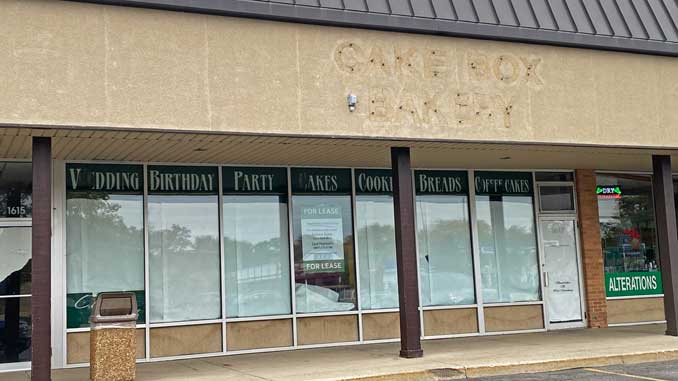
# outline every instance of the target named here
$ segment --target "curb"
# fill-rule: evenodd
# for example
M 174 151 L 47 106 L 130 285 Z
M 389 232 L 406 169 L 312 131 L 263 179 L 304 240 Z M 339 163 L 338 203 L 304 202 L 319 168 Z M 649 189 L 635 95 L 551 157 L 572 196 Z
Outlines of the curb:
M 625 364 L 678 360 L 678 350 L 643 352 L 620 355 L 575 358 L 560 360 L 552 360 L 499 365 L 475 366 L 460 368 L 443 368 L 420 371 L 378 375 L 363 377 L 338 379 L 341 381 L 437 381 L 497 376 L 514 374 L 546 372 L 588 367 L 596 367 Z

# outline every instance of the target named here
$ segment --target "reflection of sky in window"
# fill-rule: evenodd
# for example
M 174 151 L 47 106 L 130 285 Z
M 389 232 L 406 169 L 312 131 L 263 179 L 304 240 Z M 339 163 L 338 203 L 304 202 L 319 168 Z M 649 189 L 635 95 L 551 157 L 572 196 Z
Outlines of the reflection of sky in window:
M 533 229 L 534 219 L 532 208 L 532 197 L 507 196 L 502 198 L 502 202 L 501 202 L 504 213 L 504 219 L 505 229 L 509 229 L 512 226 L 517 226 L 530 232 Z
M 385 200 L 384 196 L 357 196 L 357 209 L 358 207 L 357 221 L 360 227 L 363 227 L 371 225 L 386 225 L 390 226 L 394 225 L 394 213 L 392 196 Z
M 0 283 L 14 272 L 24 267 L 31 255 L 31 228 L 27 227 L 8 227 L 4 228 L 0 228 Z
M 127 227 L 132 227 L 141 230 L 143 225 L 143 207 L 142 202 L 143 196 L 137 195 L 125 195 L 111 194 L 107 202 L 110 204 L 116 204 L 120 206 L 118 210 L 117 214 L 122 220 Z
M 467 196 L 417 196 L 417 206 L 419 213 L 425 214 L 422 217 L 426 219 L 427 223 L 432 225 L 439 222 L 444 221 L 466 220 L 467 214 Z
M 286 217 L 286 204 L 279 204 L 279 196 L 237 196 L 233 197 L 224 197 L 223 216 L 224 214 L 224 237 L 230 239 L 249 242 L 253 244 L 281 237 L 281 234 L 286 234 L 282 231 L 281 222 L 281 214 Z
M 154 195 L 149 196 L 149 197 L 149 229 L 155 230 L 170 229 L 175 224 L 190 230 L 192 238 L 199 236 L 210 236 L 216 238 L 218 233 L 218 223 L 217 218 L 209 219 L 218 215 L 218 201 L 217 196 L 190 195 L 192 196 L 171 195 L 166 196 Z

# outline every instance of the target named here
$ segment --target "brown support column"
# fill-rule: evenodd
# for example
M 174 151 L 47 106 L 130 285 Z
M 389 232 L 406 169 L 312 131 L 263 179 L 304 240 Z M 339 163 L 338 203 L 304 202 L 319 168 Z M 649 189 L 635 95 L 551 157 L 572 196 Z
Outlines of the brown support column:
M 400 329 L 401 347 L 400 356 L 406 358 L 416 358 L 424 356 L 420 341 L 420 329 L 419 298 L 416 255 L 415 230 L 414 197 L 411 166 L 410 161 L 410 149 L 405 147 L 392 147 L 391 152 L 393 179 L 393 187 L 395 218 L 395 230 L 398 284 L 400 317 Z
M 601 328 L 608 327 L 604 269 L 599 219 L 598 202 L 596 192 L 596 176 L 594 170 L 576 170 L 575 175 L 579 225 L 580 231 L 583 271 L 588 319 L 588 327 L 593 328 Z
M 51 300 L 51 207 L 51 172 L 52 168 L 51 137 L 34 137 L 32 148 L 32 284 L 31 312 L 32 316 L 32 353 L 31 380 L 51 380 Z
M 672 176 L 671 159 L 669 155 L 653 155 L 652 159 L 653 169 L 653 190 L 654 204 L 657 227 L 658 248 L 660 257 L 660 265 L 664 295 L 664 307 L 667 324 L 666 335 L 678 336 L 677 316 L 678 308 L 678 293 L 676 289 L 678 285 L 678 234 L 676 226 L 676 218 Z

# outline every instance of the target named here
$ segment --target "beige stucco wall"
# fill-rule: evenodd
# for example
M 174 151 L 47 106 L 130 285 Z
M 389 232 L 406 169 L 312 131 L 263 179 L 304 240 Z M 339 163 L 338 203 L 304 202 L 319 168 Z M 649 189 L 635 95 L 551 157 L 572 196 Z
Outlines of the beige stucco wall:
M 70 125 L 303 134 L 503 141 L 576 143 L 678 147 L 678 59 L 576 49 L 304 25 L 55 1 L 25 1 L 5 0 L 0 3 L 0 78 L 3 94 L 0 98 L 0 124 Z M 350 91 L 358 95 L 358 110 L 349 113 L 345 97 Z

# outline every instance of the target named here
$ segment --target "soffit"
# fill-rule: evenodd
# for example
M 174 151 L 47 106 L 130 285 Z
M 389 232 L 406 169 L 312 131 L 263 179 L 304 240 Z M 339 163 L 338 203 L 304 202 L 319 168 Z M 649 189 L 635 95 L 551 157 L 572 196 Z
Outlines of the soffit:
M 179 0 L 78 0 L 93 3 L 152 8 L 296 22 L 467 37 L 560 45 L 678 56 L 678 3 L 674 0 L 427 0 Z
M 604 147 L 572 147 L 568 146 L 428 141 L 399 141 L 335 138 L 267 136 L 113 130 L 22 128 L 0 128 L 0 159 L 31 159 L 31 136 L 53 136 L 53 155 L 56 159 L 67 160 L 187 163 L 237 164 L 250 165 L 284 165 L 382 167 L 390 167 L 390 146 L 408 146 L 412 148 L 413 167 L 421 168 L 565 169 L 586 168 L 605 170 L 625 170 L 644 171 L 651 170 L 651 153 L 675 154 L 678 161 L 678 151 Z

